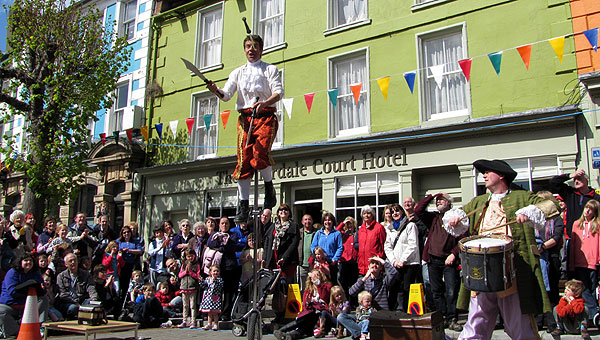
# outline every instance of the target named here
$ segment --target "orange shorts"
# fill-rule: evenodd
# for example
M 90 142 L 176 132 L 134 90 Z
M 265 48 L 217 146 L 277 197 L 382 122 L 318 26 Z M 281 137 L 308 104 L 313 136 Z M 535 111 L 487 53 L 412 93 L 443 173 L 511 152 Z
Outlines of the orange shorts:
M 237 147 L 237 163 L 233 176 L 236 180 L 251 178 L 255 170 L 260 170 L 275 164 L 274 161 L 270 155 L 271 147 L 277 133 L 278 127 L 278 117 L 274 114 L 264 114 L 254 118 L 252 130 L 249 142 L 245 147 L 251 118 L 249 115 L 241 114 L 238 118 L 237 130 L 238 134 Z

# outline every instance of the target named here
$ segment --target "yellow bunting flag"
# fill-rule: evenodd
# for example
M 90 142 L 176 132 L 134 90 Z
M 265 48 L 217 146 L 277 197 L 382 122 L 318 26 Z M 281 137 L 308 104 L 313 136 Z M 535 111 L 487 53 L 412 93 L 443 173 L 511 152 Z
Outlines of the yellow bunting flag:
M 550 39 L 549 42 L 554 50 L 561 63 L 563 62 L 563 55 L 564 51 L 565 37 L 563 36 L 558 38 Z
M 357 83 L 359 84 L 354 84 L 350 85 L 351 90 L 355 99 L 355 103 L 358 104 L 360 96 L 360 92 L 362 87 L 362 83 Z
M 148 127 L 146 126 L 142 126 L 141 128 L 140 126 L 140 131 L 145 141 L 148 142 Z
M 388 76 L 385 77 L 379 78 L 378 77 L 377 81 L 381 91 L 385 99 L 386 100 L 387 100 L 389 85 L 390 81 L 390 77 Z

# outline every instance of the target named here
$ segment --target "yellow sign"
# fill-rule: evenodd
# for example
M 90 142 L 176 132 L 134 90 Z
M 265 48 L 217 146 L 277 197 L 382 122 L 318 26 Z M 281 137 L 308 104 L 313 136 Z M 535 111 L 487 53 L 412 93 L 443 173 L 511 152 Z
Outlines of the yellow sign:
M 288 284 L 288 292 L 286 304 L 285 316 L 283 316 L 287 319 L 292 319 L 296 318 L 298 314 L 302 309 L 302 301 L 299 286 L 298 284 Z
M 424 299 L 424 292 L 422 283 L 417 283 L 415 284 L 411 284 L 410 288 L 408 306 L 408 313 L 411 314 L 423 315 L 426 310 Z

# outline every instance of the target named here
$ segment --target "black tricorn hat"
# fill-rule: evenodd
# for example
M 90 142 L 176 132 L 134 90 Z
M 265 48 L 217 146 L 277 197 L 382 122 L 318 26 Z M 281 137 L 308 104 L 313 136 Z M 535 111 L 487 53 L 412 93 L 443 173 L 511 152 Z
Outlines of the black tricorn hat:
M 516 171 L 512 169 L 508 163 L 502 160 L 488 160 L 482 159 L 474 162 L 473 165 L 479 172 L 484 173 L 488 171 L 494 172 L 503 176 L 507 184 L 511 184 L 517 175 Z

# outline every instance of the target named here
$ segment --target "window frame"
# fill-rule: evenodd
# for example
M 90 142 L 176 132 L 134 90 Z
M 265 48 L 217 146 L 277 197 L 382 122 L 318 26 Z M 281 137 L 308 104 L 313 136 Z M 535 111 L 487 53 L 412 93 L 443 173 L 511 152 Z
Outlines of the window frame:
M 447 119 L 453 119 L 467 117 L 471 115 L 471 98 L 470 83 L 465 80 L 465 98 L 466 108 L 460 110 L 450 111 L 432 114 L 430 118 L 427 118 L 427 84 L 430 80 L 434 82 L 433 76 L 429 76 L 429 67 L 426 63 L 426 56 L 424 53 L 424 46 L 425 42 L 435 39 L 441 39 L 457 33 L 461 34 L 461 42 L 463 54 L 459 59 L 468 59 L 466 22 L 460 23 L 425 32 L 415 34 L 418 65 L 417 69 L 419 81 L 419 98 L 420 122 L 426 124 L 432 122 L 443 121 Z M 456 69 L 450 73 L 456 74 L 460 77 L 465 77 L 457 63 Z M 445 77 L 450 72 L 444 72 Z
M 272 20 L 276 17 L 281 17 L 282 25 L 281 41 L 271 45 L 265 45 L 263 49 L 263 55 L 272 51 L 287 47 L 287 44 L 285 38 L 285 24 L 286 4 L 286 0 L 276 0 L 282 2 L 283 12 L 275 16 L 265 19 L 260 17 L 263 0 L 254 0 L 254 21 L 253 19 L 254 24 L 253 27 L 255 32 L 265 39 L 264 26 L 262 26 L 262 22 Z
M 213 158 L 217 157 L 220 113 L 219 108 L 220 100 L 207 90 L 198 92 L 192 93 L 191 100 L 190 117 L 195 118 L 194 126 L 190 135 L 190 139 L 189 143 L 191 147 L 188 154 L 188 159 L 192 161 L 197 160 Z M 202 113 L 202 119 L 199 119 L 198 112 L 196 111 L 197 105 L 197 100 L 201 100 L 203 99 L 208 99 L 214 101 L 215 105 L 213 114 L 214 124 L 211 122 L 210 127 L 215 129 L 215 135 L 214 152 L 211 153 L 201 154 L 202 149 L 194 147 L 199 142 L 198 137 L 199 130 L 206 130 L 206 128 L 203 117 L 206 113 Z M 206 131 L 205 133 L 205 139 L 206 137 Z
M 108 125 L 108 132 L 114 132 L 116 131 L 120 133 L 122 132 L 124 114 L 128 106 L 130 106 L 131 90 L 130 81 L 123 81 L 125 82 L 118 83 L 115 90 L 115 96 L 113 106 L 111 107 L 109 120 Z M 122 107 L 119 107 L 119 89 L 125 87 L 123 86 L 127 86 L 127 95 L 125 103 L 126 105 Z
M 138 0 L 130 0 L 128 1 L 123 1 L 121 6 L 122 10 L 122 16 L 121 28 L 122 32 L 121 36 L 126 38 L 126 40 L 130 41 L 135 39 L 137 28 L 136 30 L 136 26 L 138 7 Z M 135 3 L 135 8 L 133 18 L 127 18 L 127 10 L 130 4 Z M 128 28 L 131 23 L 131 37 L 128 36 Z
M 339 21 L 337 14 L 338 14 L 337 10 L 338 4 L 340 0 L 327 0 L 327 29 L 323 32 L 325 36 L 343 31 L 357 27 L 363 26 L 371 23 L 371 19 L 369 17 L 369 0 L 359 0 L 365 2 L 365 17 L 361 19 L 354 21 L 342 24 L 336 24 L 336 21 Z
M 198 10 L 197 13 L 197 22 L 195 43 L 194 52 L 194 63 L 199 70 L 204 71 L 209 71 L 223 68 L 222 58 L 223 46 L 224 14 L 224 1 L 220 2 L 216 3 Z M 203 48 L 205 45 L 206 41 L 203 41 L 203 24 L 202 19 L 205 14 L 216 10 L 220 10 L 221 18 L 220 34 L 218 38 L 220 41 L 218 52 L 219 54 L 216 63 L 208 65 L 209 64 L 204 65 L 203 56 Z M 212 38 L 213 41 L 217 38 Z
M 364 126 L 356 127 L 351 129 L 341 130 L 338 131 L 336 126 L 339 116 L 336 111 L 339 107 L 340 95 L 338 91 L 338 100 L 336 104 L 336 109 L 334 110 L 330 100 L 327 98 L 328 106 L 328 115 L 329 139 L 343 138 L 353 136 L 357 136 L 370 134 L 371 128 L 370 95 L 370 52 L 369 47 L 365 47 L 329 57 L 327 58 L 328 76 L 327 82 L 329 90 L 335 88 L 333 85 L 335 78 L 335 67 L 338 62 L 353 59 L 358 59 L 360 55 L 364 55 L 365 61 L 365 78 L 362 83 L 361 93 L 361 97 L 365 96 L 366 122 Z M 352 98 L 352 93 L 350 89 L 348 95 Z

